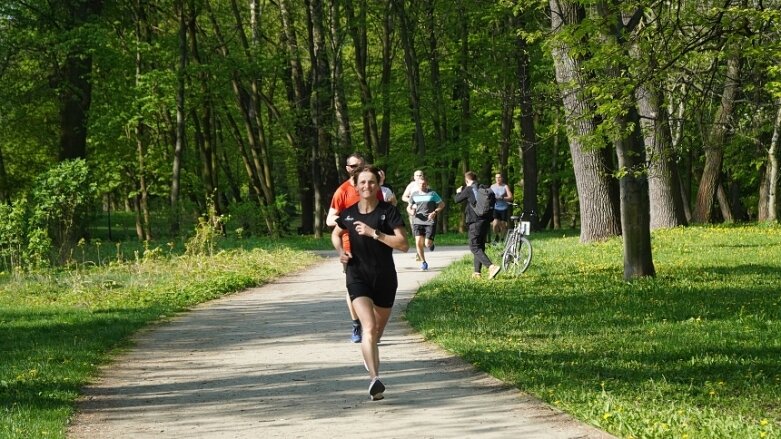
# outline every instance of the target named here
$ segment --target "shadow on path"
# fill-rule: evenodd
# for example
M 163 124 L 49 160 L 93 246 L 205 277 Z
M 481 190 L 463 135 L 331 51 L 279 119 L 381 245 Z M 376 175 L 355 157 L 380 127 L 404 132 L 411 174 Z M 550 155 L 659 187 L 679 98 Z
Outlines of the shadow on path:
M 420 285 L 436 275 L 437 269 L 468 254 L 466 248 L 439 248 L 426 256 L 433 270 L 420 273 L 411 254 L 395 254 L 399 280 L 398 306 L 380 346 L 383 382 L 387 385 L 385 401 L 370 402 L 367 393 L 368 381 L 358 346 L 349 342 L 350 323 L 344 300 L 344 276 L 338 261 L 331 257 L 315 267 L 267 285 L 214 301 L 139 334 L 135 348 L 104 369 L 100 381 L 86 388 L 68 436 L 75 438 L 181 438 L 332 437 L 425 438 L 460 437 L 493 438 L 519 437 L 542 438 L 609 437 L 472 368 L 463 361 L 422 340 L 398 315 Z

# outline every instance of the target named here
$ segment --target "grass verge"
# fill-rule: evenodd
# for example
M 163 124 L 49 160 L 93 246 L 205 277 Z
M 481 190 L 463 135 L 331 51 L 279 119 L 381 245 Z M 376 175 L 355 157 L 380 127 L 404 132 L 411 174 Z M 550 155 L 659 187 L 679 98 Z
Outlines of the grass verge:
M 531 236 L 535 254 L 530 270 L 515 279 L 500 275 L 495 281 L 470 279 L 471 257 L 450 267 L 444 274 L 422 288 L 408 308 L 407 319 L 427 337 L 493 375 L 607 432 L 627 438 L 781 438 L 781 228 L 760 226 L 682 228 L 655 232 L 652 239 L 657 278 L 626 282 L 622 280 L 621 241 L 617 239 L 589 245 L 579 244 L 577 235 L 545 234 Z
M 4 278 L 0 283 L 0 438 L 62 438 L 81 387 L 95 375 L 98 365 L 107 361 L 115 350 L 128 346 L 128 338 L 139 328 L 205 301 L 266 282 L 287 272 L 313 263 L 318 259 L 314 254 L 291 250 L 277 245 L 272 249 L 224 250 L 212 256 L 165 256 L 159 251 L 151 251 L 134 261 L 90 268 L 84 263 L 74 270 Z

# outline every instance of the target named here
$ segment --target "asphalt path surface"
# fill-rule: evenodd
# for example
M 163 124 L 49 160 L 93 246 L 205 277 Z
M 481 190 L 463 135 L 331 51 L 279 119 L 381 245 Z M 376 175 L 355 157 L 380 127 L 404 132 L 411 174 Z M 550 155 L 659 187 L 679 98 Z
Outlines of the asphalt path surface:
M 358 345 L 349 341 L 351 326 L 345 303 L 344 274 L 333 252 L 319 264 L 273 282 L 207 303 L 137 334 L 134 347 L 103 368 L 97 382 L 85 388 L 67 434 L 73 438 L 530 438 L 608 438 L 613 436 L 584 424 L 522 392 L 480 372 L 461 359 L 422 339 L 402 318 L 403 310 L 418 288 L 448 264 L 469 254 L 465 247 L 440 247 L 426 255 L 431 269 L 422 273 L 412 253 L 394 253 L 399 278 L 399 289 L 393 315 L 380 345 L 381 377 L 387 388 L 384 401 L 369 401 L 368 392 L 369 379 L 363 365 Z

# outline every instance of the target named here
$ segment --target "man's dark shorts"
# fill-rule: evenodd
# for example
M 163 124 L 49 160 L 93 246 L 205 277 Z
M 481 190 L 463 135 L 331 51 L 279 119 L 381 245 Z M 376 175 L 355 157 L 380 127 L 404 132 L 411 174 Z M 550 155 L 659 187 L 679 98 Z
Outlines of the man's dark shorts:
M 510 209 L 501 210 L 495 209 L 494 210 L 494 219 L 497 219 L 504 222 L 509 222 L 510 214 Z
M 413 227 L 413 236 L 424 236 L 428 239 L 433 240 L 436 234 L 436 229 L 435 225 L 428 225 L 414 224 Z

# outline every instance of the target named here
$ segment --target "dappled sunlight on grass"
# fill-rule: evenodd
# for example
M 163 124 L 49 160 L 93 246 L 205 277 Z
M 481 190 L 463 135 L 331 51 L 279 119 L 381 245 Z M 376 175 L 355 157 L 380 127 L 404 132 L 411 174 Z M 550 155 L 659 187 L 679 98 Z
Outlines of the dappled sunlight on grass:
M 471 262 L 453 266 L 421 291 L 408 307 L 408 320 L 426 336 L 481 368 L 590 423 L 622 437 L 775 437 L 781 436 L 781 307 L 781 227 L 683 227 L 653 234 L 654 258 L 658 277 L 624 282 L 620 238 L 594 244 L 579 244 L 577 237 L 532 240 L 536 254 L 530 270 L 516 278 L 501 275 L 494 281 L 469 279 Z

